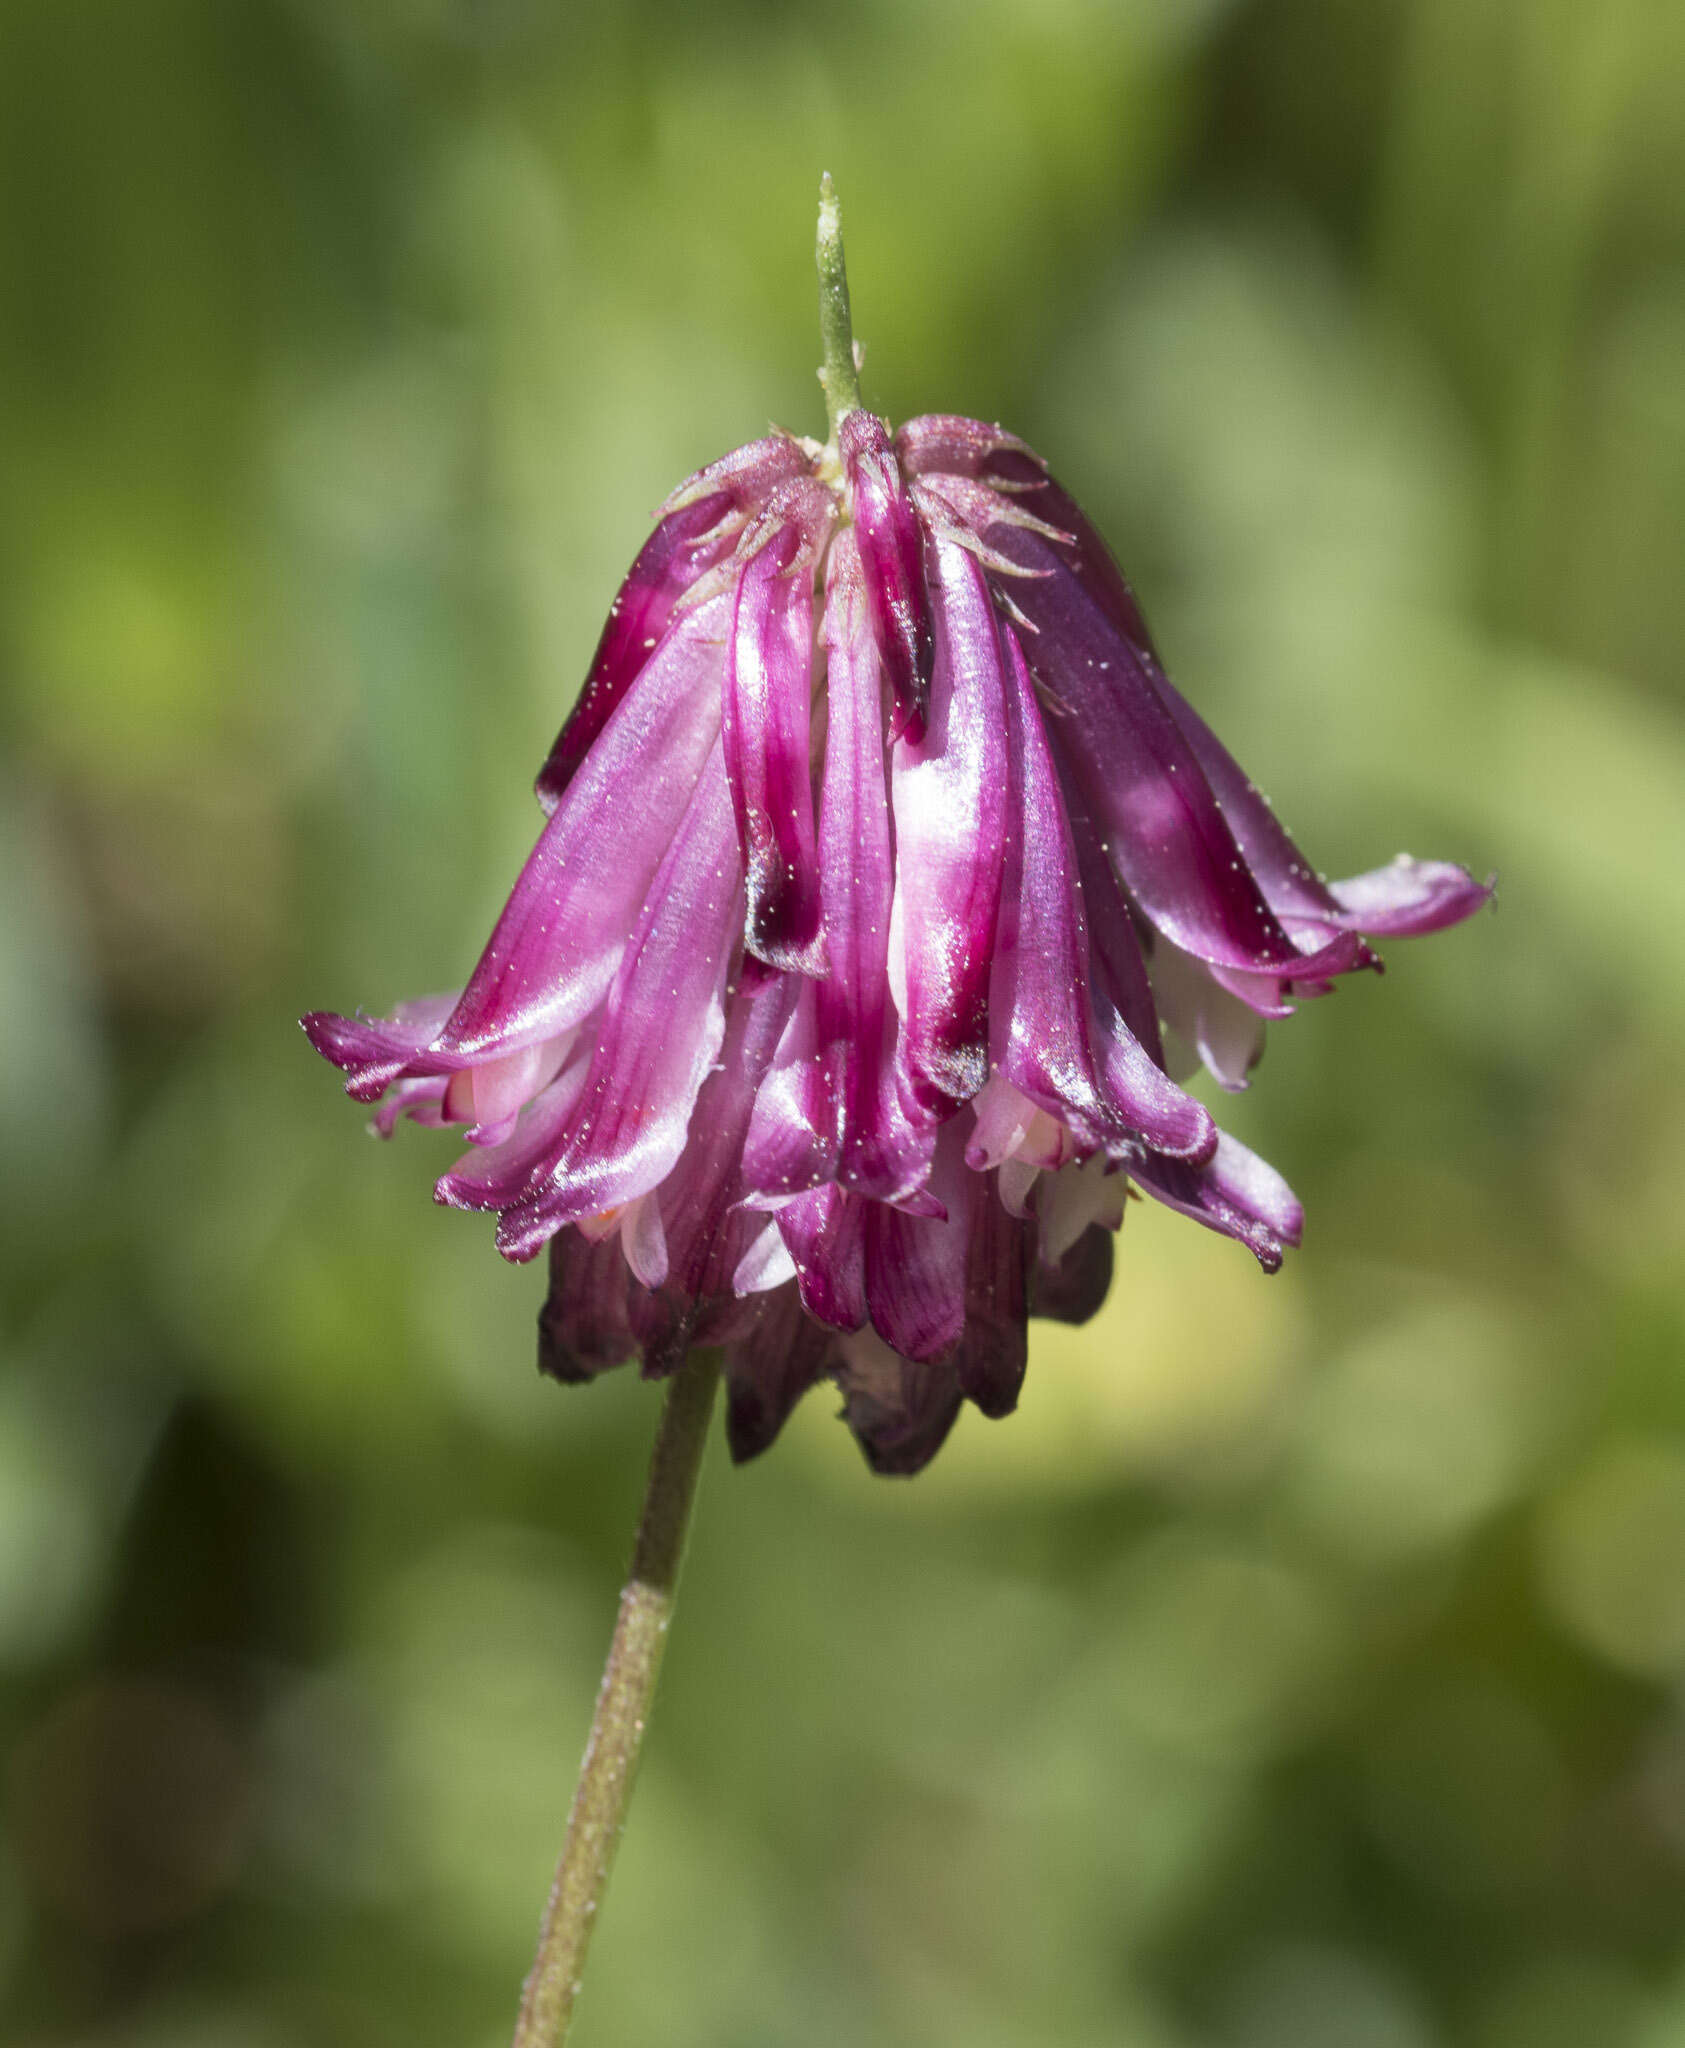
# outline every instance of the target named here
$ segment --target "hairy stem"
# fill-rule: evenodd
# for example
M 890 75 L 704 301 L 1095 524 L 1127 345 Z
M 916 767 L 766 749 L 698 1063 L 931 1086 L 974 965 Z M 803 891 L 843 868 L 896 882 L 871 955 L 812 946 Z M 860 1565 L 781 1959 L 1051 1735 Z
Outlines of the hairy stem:
M 512 2048 L 560 2048 L 568 2033 L 588 1948 L 624 1821 L 669 1627 L 684 1547 L 719 1376 L 718 1358 L 710 1352 L 694 1353 L 668 1383 L 629 1575 L 626 1583 L 533 1967 L 526 1981 Z

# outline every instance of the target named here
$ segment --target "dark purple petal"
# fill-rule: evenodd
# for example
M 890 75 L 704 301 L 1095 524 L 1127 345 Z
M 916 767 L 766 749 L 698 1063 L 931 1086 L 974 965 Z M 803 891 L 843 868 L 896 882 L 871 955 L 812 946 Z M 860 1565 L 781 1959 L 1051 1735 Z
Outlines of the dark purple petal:
M 1105 543 L 1079 506 L 1043 468 L 1039 459 L 1025 449 L 1001 449 L 990 457 L 980 475 L 996 488 L 1010 492 L 1024 508 L 1068 537 L 1060 550 L 1076 567 L 1081 580 L 1100 602 L 1112 624 L 1136 652 L 1149 673 L 1162 681 L 1163 669 L 1139 603 Z
M 916 1362 L 896 1354 L 873 1330 L 867 1329 L 836 1340 L 840 1356 L 836 1376 L 845 1396 L 844 1418 L 858 1440 L 872 1470 L 881 1476 L 910 1476 L 923 1469 L 944 1442 L 958 1414 L 963 1399 L 951 1365 Z
M 472 1055 L 476 1060 L 561 1033 L 595 1008 L 609 987 L 621 954 L 718 736 L 723 636 L 730 608 L 722 598 L 686 617 L 641 674 L 574 777 L 527 863 L 457 1009 L 432 1049 L 443 1056 Z
M 581 692 L 537 778 L 536 793 L 547 812 L 554 809 L 587 752 L 669 628 L 677 604 L 699 579 L 731 555 L 747 520 L 762 508 L 775 485 L 806 472 L 809 460 L 797 442 L 784 434 L 775 434 L 736 451 L 696 475 L 670 499 L 657 526 L 640 551 L 615 600 Z
M 1199 1168 L 1151 1155 L 1130 1165 L 1130 1176 L 1153 1198 L 1216 1231 L 1247 1244 L 1267 1272 L 1279 1270 L 1285 1248 L 1301 1242 L 1303 1208 L 1281 1176 L 1263 1160 L 1224 1133 L 1211 1160 Z
M 636 1348 L 626 1310 L 632 1282 L 617 1233 L 593 1243 L 575 1229 L 565 1229 L 550 1240 L 550 1287 L 538 1320 L 540 1370 L 564 1382 L 581 1383 L 626 1360 Z
M 498 1246 L 510 1258 L 528 1258 L 558 1226 L 627 1203 L 664 1180 L 683 1150 L 692 1107 L 723 1038 L 722 989 L 741 913 L 742 890 L 723 760 L 717 746 L 697 782 L 695 794 L 659 872 L 615 978 L 578 1109 L 557 1164 L 542 1189 L 502 1217 Z
M 652 1380 L 666 1379 L 683 1364 L 695 1340 L 700 1305 L 694 1296 L 664 1287 L 654 1289 L 637 1285 L 631 1289 L 629 1319 L 641 1355 L 640 1376 Z
M 936 651 L 929 728 L 921 742 L 899 741 L 893 751 L 892 796 L 897 847 L 895 916 L 904 978 L 903 1028 L 896 1060 L 905 1096 L 922 1109 L 940 1115 L 976 1093 L 987 1076 L 988 988 L 1005 847 L 1008 774 L 1005 740 L 1005 685 L 993 607 L 980 566 L 965 549 L 950 541 L 934 541 L 930 547 L 929 582 L 935 603 Z
M 944 1217 L 913 1215 L 877 1202 L 867 1205 L 864 1237 L 866 1302 L 872 1325 L 891 1348 L 907 1359 L 927 1361 L 944 1356 L 957 1344 L 965 1328 L 967 1300 L 967 1254 L 972 1186 L 983 1184 L 963 1166 L 963 1142 L 956 1122 L 949 1120 L 938 1146 L 930 1190 L 947 1211 Z
M 961 1390 L 986 1415 L 998 1419 L 1016 1407 L 1027 1363 L 1027 1289 L 1031 1227 L 1006 1213 L 990 1179 L 975 1177 L 969 1200 L 970 1221 L 965 1270 L 965 1326 L 953 1364 Z
M 988 544 L 1033 573 L 1012 580 L 1009 594 L 1033 629 L 1024 648 L 1037 679 L 1052 701 L 1051 735 L 1081 791 L 1119 877 L 1148 918 L 1187 951 L 1242 970 L 1265 971 L 1294 965 L 1300 956 L 1250 873 L 1189 744 L 1158 695 L 1138 651 L 1121 635 L 1051 542 L 1023 528 L 1004 524 L 988 529 Z
M 761 1453 L 774 1441 L 800 1397 L 823 1377 L 832 1363 L 832 1334 L 804 1313 L 796 1286 L 790 1284 L 755 1298 L 750 1326 L 728 1349 L 725 1365 L 727 1396 L 726 1437 L 733 1461 L 741 1463 Z
M 777 1226 L 794 1263 L 802 1304 L 810 1316 L 833 1329 L 858 1330 L 866 1320 L 864 1241 L 868 1204 L 831 1184 L 795 1198 L 775 1211 Z
M 835 1115 L 835 1175 L 853 1192 L 892 1202 L 906 1198 L 928 1179 L 935 1140 L 932 1126 L 909 1119 L 895 1084 L 894 1051 L 897 1025 L 887 971 L 896 868 L 886 768 L 881 665 L 867 607 L 859 554 L 852 530 L 843 530 L 832 545 L 828 571 L 825 629 L 829 717 L 820 818 L 821 895 L 831 974 L 814 989 L 817 1046 Z
M 820 521 L 804 503 L 771 525 L 740 572 L 723 693 L 725 756 L 746 876 L 747 902 L 746 945 L 763 961 L 788 972 L 824 973 L 810 747 L 815 538 Z
M 934 648 L 934 635 L 919 526 L 882 422 L 864 409 L 846 415 L 838 436 L 853 497 L 854 528 L 870 613 L 895 708 L 894 737 L 921 738 L 926 721 Z
M 1064 537 L 1062 551 L 1100 603 L 1114 626 L 1158 674 L 1163 671 L 1137 600 L 1100 535 L 1077 504 L 1047 472 L 1044 463 L 1026 444 L 996 427 L 952 416 L 935 416 L 906 423 L 896 440 L 909 473 L 925 476 L 953 476 L 975 481 L 1012 498 Z
M 1081 552 L 1040 524 L 1040 516 L 968 481 L 948 488 L 938 476 L 927 487 L 988 545 L 992 585 L 1029 628 L 1024 650 L 1056 717 L 1051 733 L 1057 751 L 1074 771 L 1117 871 L 1147 916 L 1188 951 L 1240 970 L 1317 979 L 1367 963 L 1366 950 L 1350 935 L 1311 931 L 1306 956 L 1277 918 L 1244 861 L 1191 747 L 1156 688 L 1157 665 L 1136 612 L 1120 622 L 1088 579 Z M 1114 604 L 1129 596 L 1115 572 Z M 1061 495 L 1044 509 L 1060 512 L 1070 502 Z M 1023 459 L 1028 486 L 1035 466 Z
M 1097 1223 L 1086 1228 L 1055 1264 L 1035 1262 L 1030 1277 L 1030 1312 L 1035 1316 L 1074 1325 L 1086 1323 L 1099 1311 L 1110 1288 L 1114 1261 L 1115 1231 Z
M 1253 782 L 1159 669 L 1155 675 L 1158 691 L 1189 741 L 1251 869 L 1277 913 L 1329 923 L 1339 921 L 1339 907 L 1306 858 L 1280 824 Z
M 649 1379 L 665 1378 L 679 1368 L 693 1347 L 731 1346 L 753 1332 L 758 1323 L 760 1296 L 753 1293 L 740 1297 L 728 1291 L 687 1293 L 669 1282 L 655 1287 L 633 1287 L 630 1310 L 633 1332 L 643 1352 L 642 1374 Z M 729 1272 L 734 1256 L 741 1258 L 765 1220 L 739 1210 L 724 1218 L 713 1246 L 721 1269 Z M 656 1195 L 643 1197 L 644 1203 L 654 1203 Z

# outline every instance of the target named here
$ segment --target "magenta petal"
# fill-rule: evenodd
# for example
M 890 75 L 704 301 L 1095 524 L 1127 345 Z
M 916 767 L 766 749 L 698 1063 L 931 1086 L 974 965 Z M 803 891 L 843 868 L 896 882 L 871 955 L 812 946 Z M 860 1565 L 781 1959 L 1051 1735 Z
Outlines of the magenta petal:
M 511 1136 L 498 1145 L 471 1150 L 436 1182 L 435 1199 L 450 1206 L 478 1210 L 511 1208 L 532 1197 L 548 1180 L 564 1146 L 582 1093 L 590 1063 L 588 1053 L 581 1051 L 531 1103 Z
M 758 1089 L 769 1068 L 796 991 L 789 978 L 778 977 L 753 990 L 739 989 L 727 1004 L 725 1033 L 717 1062 L 704 1081 L 690 1119 L 688 1139 L 680 1159 L 658 1190 L 669 1259 L 668 1290 L 700 1301 L 732 1293 L 734 1273 L 751 1236 L 766 1225 L 763 1216 L 739 1213 L 736 1206 L 744 1196 L 743 1147 Z
M 946 540 L 932 543 L 929 581 L 935 603 L 936 649 L 929 729 L 920 742 L 898 741 L 893 752 L 892 792 L 897 851 L 895 922 L 898 928 L 905 993 L 897 1066 L 909 1101 L 939 1116 L 976 1093 L 986 1079 L 988 1060 L 988 990 L 1006 840 L 1008 784 L 1005 687 L 994 609 L 980 566 L 963 547 Z
M 742 1177 L 746 1200 L 775 1204 L 789 1195 L 818 1187 L 834 1179 L 837 1159 L 837 1106 L 833 1086 L 819 1053 L 816 994 L 826 984 L 790 977 L 773 977 L 795 995 L 773 1058 L 759 1082 L 743 1146 Z
M 967 1297 L 967 1250 L 972 1192 L 983 1183 L 963 1165 L 963 1142 L 956 1122 L 950 1122 L 939 1141 L 931 1188 L 948 1212 L 944 1218 L 913 1214 L 881 1204 L 868 1204 L 865 1223 L 865 1295 L 872 1326 L 890 1347 L 905 1358 L 926 1362 L 945 1356 L 957 1344 L 965 1329 Z
M 814 989 L 815 1028 L 836 1121 L 835 1177 L 853 1192 L 889 1201 L 903 1200 L 928 1179 L 935 1140 L 934 1128 L 908 1118 L 893 1075 L 896 1020 L 887 971 L 896 867 L 886 769 L 881 666 L 866 602 L 860 558 L 852 530 L 843 530 L 831 546 L 825 620 L 829 713 L 820 819 L 821 897 L 831 974 Z
M 1088 924 L 1092 1016 L 1104 1091 L 1117 1113 L 1156 1149 L 1173 1157 L 1208 1158 L 1217 1143 L 1217 1129 L 1206 1107 L 1174 1083 L 1165 1069 L 1158 1017 L 1135 929 L 1111 870 L 1086 819 L 1078 813 L 1071 821 Z
M 1139 650 L 1125 638 L 1051 542 L 1017 525 L 997 524 L 987 530 L 988 544 L 1031 573 L 1002 582 L 1032 628 L 1024 644 L 1031 668 L 1056 707 L 1051 736 L 1075 777 L 1119 875 L 1146 916 L 1186 951 L 1255 972 L 1296 962 L 1297 952 L 1245 863 L 1190 745 L 1159 696 Z
M 722 988 L 743 903 L 729 796 L 720 750 L 716 747 L 698 781 L 694 797 L 659 872 L 615 978 L 575 1118 L 555 1168 L 541 1190 L 502 1217 L 498 1245 L 511 1258 L 529 1257 L 559 1225 L 608 1210 L 650 1190 L 669 1173 L 684 1147 L 692 1107 L 723 1038 Z
M 481 1058 L 560 1033 L 593 1010 L 610 985 L 625 945 L 719 732 L 720 644 L 730 609 L 722 598 L 688 616 L 646 667 L 576 774 L 533 851 L 456 1011 L 438 1041 L 440 1051 Z
M 391 1138 L 401 1117 L 427 1127 L 443 1128 L 447 1121 L 443 1103 L 452 1077 L 440 1075 L 401 1080 L 386 1094 L 370 1124 L 370 1129 L 383 1139 Z
M 1027 448 L 995 450 L 979 473 L 984 481 L 1015 494 L 1022 507 L 1069 538 L 1060 545 L 1089 591 L 1097 598 L 1111 623 L 1140 658 L 1143 667 L 1162 684 L 1164 672 L 1138 601 L 1103 540 L 1080 508 Z
M 1030 465 L 1038 482 L 1046 478 L 1041 464 L 1022 441 L 999 426 L 956 415 L 925 415 L 908 420 L 898 428 L 893 442 L 901 465 L 909 475 L 948 474 L 980 479 L 1004 457 L 1015 457 Z
M 796 1286 L 788 1285 L 756 1298 L 749 1328 L 728 1348 L 725 1364 L 727 1395 L 726 1437 L 733 1461 L 741 1463 L 761 1453 L 774 1441 L 800 1397 L 824 1376 L 832 1361 L 832 1333 L 805 1315 Z
M 1478 883 L 1466 869 L 1450 863 L 1414 860 L 1402 854 L 1388 866 L 1341 882 L 1325 883 L 1283 828 L 1251 780 L 1162 673 L 1157 686 L 1197 754 L 1247 860 L 1278 915 L 1379 936 L 1414 936 L 1441 929 L 1467 918 L 1490 898 L 1492 885 Z
M 1211 1160 L 1198 1168 L 1152 1155 L 1129 1166 L 1130 1177 L 1159 1202 L 1249 1246 L 1267 1272 L 1275 1272 L 1282 1264 L 1284 1248 L 1299 1244 L 1303 1222 L 1302 1206 L 1280 1175 L 1261 1158 L 1224 1133 Z
M 787 435 L 776 434 L 740 449 L 699 473 L 677 492 L 633 564 L 615 600 L 580 695 L 537 778 L 536 791 L 545 810 L 553 811 L 587 752 L 669 628 L 677 604 L 700 578 L 732 554 L 747 518 L 763 507 L 772 488 L 805 472 L 809 463 L 800 445 Z
M 765 1217 L 738 1208 L 743 1193 L 740 1155 L 755 1091 L 768 1066 L 794 992 L 788 979 L 778 976 L 749 989 L 740 987 L 726 1003 L 724 1040 L 696 1098 L 682 1155 L 657 1188 L 641 1198 L 634 1214 L 646 1231 L 654 1219 L 665 1269 L 641 1272 L 646 1285 L 632 1289 L 630 1314 L 633 1333 L 643 1352 L 643 1375 L 659 1379 L 677 1368 L 692 1345 L 721 1343 L 735 1337 L 751 1317 L 739 1311 L 734 1288 L 735 1276 L 753 1237 L 767 1226 Z
M 831 1184 L 795 1198 L 775 1212 L 778 1228 L 796 1268 L 800 1297 L 808 1315 L 833 1329 L 858 1330 L 866 1320 L 864 1241 L 867 1204 Z
M 839 443 L 847 468 L 853 499 L 854 528 L 871 618 L 895 706 L 894 737 L 920 738 L 925 725 L 934 651 L 934 635 L 919 526 L 882 422 L 866 410 L 856 410 L 843 419 Z
M 572 1228 L 551 1239 L 549 1292 L 539 1317 L 539 1364 L 542 1371 L 566 1383 L 584 1382 L 627 1359 L 636 1347 L 628 1319 L 627 1304 L 632 1281 L 616 1233 L 593 1243 Z
M 1203 963 L 1213 980 L 1262 1018 L 1281 1018 L 1291 1014 L 1295 999 L 1321 996 L 1331 992 L 1334 978 L 1364 968 L 1381 971 L 1381 960 L 1355 930 L 1323 925 L 1313 933 L 1303 921 L 1294 920 L 1294 936 L 1319 945 L 1319 950 L 1302 954 L 1291 970 L 1275 969 L 1260 972 L 1238 969 L 1218 963 Z
M 1402 854 L 1385 867 L 1329 885 L 1342 914 L 1361 932 L 1378 936 L 1407 936 L 1424 935 L 1463 921 L 1492 899 L 1494 882 L 1479 883 L 1466 869 L 1452 863 L 1414 860 Z
M 793 520 L 775 525 L 740 572 L 722 697 L 725 754 L 747 883 L 746 944 L 762 961 L 786 971 L 819 975 L 825 971 L 813 805 L 810 741 L 813 625 L 813 537 Z
M 400 1005 L 391 1019 L 349 1017 L 327 1012 L 311 1012 L 300 1020 L 312 1048 L 347 1074 L 346 1091 L 354 1100 L 367 1103 L 376 1100 L 396 1078 L 408 1071 L 430 1076 L 447 1075 L 471 1063 L 459 1055 L 423 1061 L 422 1055 L 461 998 L 444 995 Z
M 1008 665 L 1007 683 L 1010 813 L 1007 865 L 997 928 L 991 996 L 991 1068 L 1090 1145 L 1125 1136 L 1129 1126 L 1119 1121 L 1100 1092 L 1089 1035 L 1089 950 L 1071 832 L 1024 657 L 1011 627 L 1000 634 Z
M 1190 743 L 1250 867 L 1278 915 L 1337 921 L 1340 907 L 1276 817 L 1254 783 L 1160 670 L 1156 676 L 1157 689 Z

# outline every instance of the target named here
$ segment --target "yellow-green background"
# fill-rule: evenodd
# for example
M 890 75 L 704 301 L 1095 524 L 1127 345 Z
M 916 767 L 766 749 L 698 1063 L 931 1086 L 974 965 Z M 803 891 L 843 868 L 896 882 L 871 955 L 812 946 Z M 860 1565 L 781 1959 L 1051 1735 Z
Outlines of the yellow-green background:
M 546 0 L 10 0 L 0 15 L 0 1345 L 0 2039 L 36 2048 L 487 2048 L 506 2037 L 578 1756 L 655 1406 L 632 1374 L 564 1392 L 533 1372 L 538 1273 L 500 1264 L 486 1226 L 427 1199 L 451 1141 L 414 1131 L 377 1148 L 295 1028 L 303 1008 L 385 1003 L 461 980 L 537 823 L 529 786 L 651 509 L 686 471 L 766 427 L 818 425 L 810 225 L 819 170 L 841 186 L 873 402 L 1002 418 L 1042 450 L 1113 538 L 1182 681 L 1331 873 L 1415 851 L 1501 871 L 1499 908 L 1280 1026 L 1235 1124 L 1305 1196 L 1306 1246 L 1272 1282 L 1238 1249 L 1157 1211 L 1131 1214 L 1110 1305 L 1088 1330 L 1038 1335 L 1020 1415 L 963 1422 L 932 1472 L 909 1487 L 871 1480 L 820 1393 L 764 1462 L 734 1473 L 716 1445 L 654 1741 L 586 1992 L 580 2048 L 1678 2048 L 1685 2040 L 1685 1083 L 1685 11 L 1673 0 L 1041 0 L 569 7 Z

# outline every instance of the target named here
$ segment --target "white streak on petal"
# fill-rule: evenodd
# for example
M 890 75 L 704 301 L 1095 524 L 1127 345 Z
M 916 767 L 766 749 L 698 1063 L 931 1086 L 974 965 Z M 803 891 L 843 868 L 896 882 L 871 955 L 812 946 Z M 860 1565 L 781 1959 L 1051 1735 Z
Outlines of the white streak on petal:
M 667 1279 L 669 1267 L 667 1246 L 657 1191 L 652 1190 L 626 1206 L 621 1219 L 621 1243 L 629 1267 L 636 1278 L 645 1286 L 652 1289 L 660 1287 Z
M 796 1278 L 797 1269 L 775 1221 L 769 1221 L 748 1247 L 733 1274 L 733 1290 L 739 1296 L 768 1291 Z

